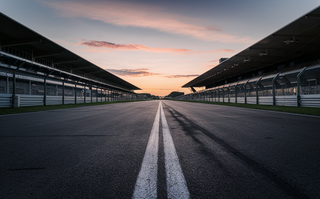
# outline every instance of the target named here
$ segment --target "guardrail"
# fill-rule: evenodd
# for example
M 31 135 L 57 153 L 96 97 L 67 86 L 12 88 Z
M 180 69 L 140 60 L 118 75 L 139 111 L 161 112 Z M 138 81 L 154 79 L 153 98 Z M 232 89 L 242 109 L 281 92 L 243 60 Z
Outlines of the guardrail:
M 218 86 L 205 90 L 177 97 L 174 99 L 185 100 L 206 101 L 254 104 L 269 105 L 291 106 L 312 107 L 316 107 L 320 108 L 320 65 L 310 67 L 306 67 L 302 69 L 269 75 L 268 76 L 254 77 L 249 79 Z

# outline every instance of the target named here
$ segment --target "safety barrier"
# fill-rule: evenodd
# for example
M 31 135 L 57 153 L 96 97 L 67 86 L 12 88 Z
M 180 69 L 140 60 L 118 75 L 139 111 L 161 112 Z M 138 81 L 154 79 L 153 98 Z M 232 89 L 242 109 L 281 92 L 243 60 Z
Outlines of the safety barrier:
M 15 107 L 34 106 L 44 105 L 44 96 L 40 95 L 16 95 L 16 103 Z M 12 94 L 4 94 L 0 93 L 0 108 L 11 107 L 12 107 Z M 92 100 L 93 103 L 98 102 L 118 101 L 121 100 L 125 101 L 126 100 L 131 100 L 126 97 L 121 97 L 117 98 L 111 97 L 102 96 L 98 97 L 94 96 L 93 95 Z M 63 104 L 63 97 L 61 96 L 46 96 L 46 104 L 49 105 L 59 105 Z M 77 105 L 79 103 L 91 103 L 91 97 L 77 97 L 76 101 Z M 64 99 L 64 104 L 75 104 L 75 97 L 73 96 L 65 96 Z
M 17 105 L 17 107 L 22 106 L 32 106 L 43 105 L 44 101 L 43 100 L 43 96 L 39 95 L 18 95 L 20 98 L 20 104 Z
M 304 107 L 320 107 L 320 95 L 301 95 L 301 106 Z
M 11 105 L 11 99 L 12 95 L 10 94 L 0 94 L 0 107 L 10 107 Z
M 290 106 L 313 107 L 320 107 L 320 64 L 318 63 L 314 66 L 307 67 L 283 73 L 277 73 L 265 76 L 255 77 L 252 78 L 218 86 L 197 92 L 177 97 L 174 99 L 185 100 L 207 101 L 220 102 L 241 103 L 254 104 L 269 105 Z

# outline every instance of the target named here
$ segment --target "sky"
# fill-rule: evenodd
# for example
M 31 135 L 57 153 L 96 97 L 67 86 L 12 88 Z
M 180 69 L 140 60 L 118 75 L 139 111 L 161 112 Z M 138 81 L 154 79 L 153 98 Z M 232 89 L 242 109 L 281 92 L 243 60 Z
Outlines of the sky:
M 192 92 L 187 88 L 182 88 L 183 85 L 217 65 L 220 58 L 231 57 L 307 13 L 320 5 L 320 0 L 270 0 L 266 1 L 248 0 L 165 0 L 158 1 L 150 0 L 92 0 L 88 1 L 84 0 L 0 0 L 0 11 L 8 16 L 102 68 L 114 74 L 140 88 L 136 93 L 150 93 L 154 95 L 164 96 L 173 91 L 178 91 L 188 93 Z

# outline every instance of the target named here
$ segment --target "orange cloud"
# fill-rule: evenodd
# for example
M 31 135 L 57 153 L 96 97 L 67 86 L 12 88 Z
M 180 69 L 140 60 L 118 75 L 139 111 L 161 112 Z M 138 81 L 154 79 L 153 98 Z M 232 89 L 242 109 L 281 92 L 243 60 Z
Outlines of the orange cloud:
M 189 36 L 198 39 L 209 41 L 214 41 L 230 43 L 251 43 L 255 41 L 248 37 L 240 37 L 224 33 L 221 29 L 214 25 L 206 26 L 197 25 L 196 23 L 204 23 L 201 19 L 187 17 L 181 15 L 164 12 L 162 7 L 148 6 L 142 4 L 130 2 L 108 1 L 77 1 L 73 0 L 65 1 L 39 0 L 47 5 L 59 11 L 61 16 L 66 17 L 83 17 L 92 19 L 119 26 L 129 26 L 145 28 L 149 28 L 168 33 Z
M 144 68 L 142 69 L 108 69 L 106 70 L 120 76 L 140 77 L 149 76 L 156 76 L 168 78 L 187 78 L 196 77 L 200 75 L 176 75 L 162 76 L 162 74 L 160 73 L 154 73 L 147 71 L 149 70 Z
M 162 75 L 159 73 L 154 73 L 148 72 L 148 69 L 119 69 L 121 70 L 115 69 L 107 69 L 107 71 L 109 71 L 117 75 L 122 76 L 140 77 L 147 76 L 155 76 Z
M 101 47 L 118 50 L 133 50 L 150 52 L 163 53 L 182 53 L 191 52 L 191 50 L 185 49 L 164 48 L 151 48 L 146 46 L 135 44 L 116 44 L 104 41 L 83 41 L 79 44 L 84 45 L 90 47 Z
M 167 78 L 186 78 L 197 77 L 200 75 L 172 75 L 168 76 L 164 76 Z
M 83 45 L 89 47 L 102 48 L 100 47 L 116 50 L 124 50 L 142 51 L 160 53 L 233 53 L 237 52 L 237 51 L 230 49 L 220 49 L 209 51 L 197 51 L 185 49 L 167 48 L 153 48 L 137 44 L 117 44 L 109 42 L 103 41 L 97 41 L 89 40 L 91 41 L 83 40 L 78 44 Z M 87 51 L 91 52 L 107 52 L 109 51 L 93 49 Z

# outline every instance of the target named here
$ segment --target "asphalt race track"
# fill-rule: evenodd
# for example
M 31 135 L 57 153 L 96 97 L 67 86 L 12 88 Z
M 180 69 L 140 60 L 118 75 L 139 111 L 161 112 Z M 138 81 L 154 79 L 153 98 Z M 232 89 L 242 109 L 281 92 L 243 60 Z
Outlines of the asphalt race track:
M 283 113 L 214 105 L 173 101 L 149 101 L 113 104 L 30 113 L 0 116 L 0 199 L 35 198 L 204 198 L 320 198 L 320 117 L 306 116 Z

